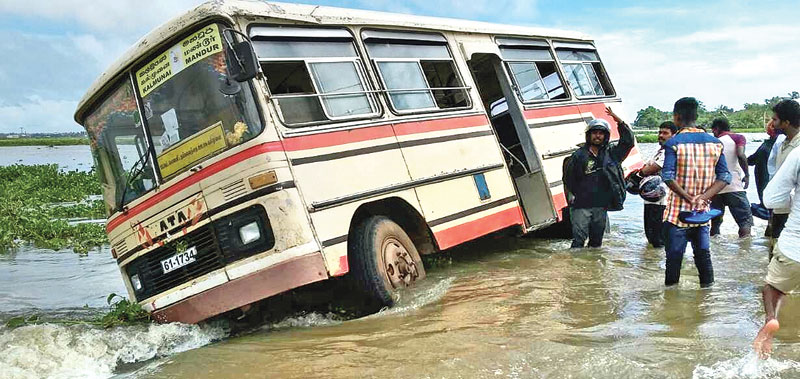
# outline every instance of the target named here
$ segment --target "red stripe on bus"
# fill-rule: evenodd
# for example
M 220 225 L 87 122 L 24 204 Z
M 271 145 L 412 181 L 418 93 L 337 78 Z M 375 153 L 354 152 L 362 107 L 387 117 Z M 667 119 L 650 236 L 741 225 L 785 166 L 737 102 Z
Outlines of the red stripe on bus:
M 125 214 L 119 214 L 107 222 L 106 231 L 109 232 L 124 222 L 162 201 L 210 176 L 230 167 L 240 162 L 258 155 L 271 152 L 279 152 L 283 151 L 283 147 L 280 141 L 272 141 L 255 146 L 220 160 L 177 182 L 159 192 L 155 192 L 151 197 L 136 205 L 131 208 Z
M 283 140 L 286 151 L 295 151 L 327 147 L 371 140 L 383 138 L 394 137 L 394 133 L 390 125 L 380 125 L 382 126 L 368 127 L 343 131 L 339 131 L 287 138 Z
M 465 117 L 441 119 L 403 123 L 393 125 L 396 135 L 405 135 L 428 132 L 447 130 L 489 125 L 489 121 L 484 115 L 466 116 Z
M 487 125 L 489 121 L 483 114 L 474 116 L 460 117 L 389 124 L 342 131 L 324 133 L 286 138 L 283 143 L 287 151 L 296 151 L 327 147 L 391 137 L 398 135 L 406 135 Z
M 523 225 L 521 209 L 518 207 L 513 207 L 481 218 L 434 233 L 436 239 L 440 249 L 444 250 L 451 247 L 512 225 Z
M 549 117 L 553 117 L 571 115 L 579 115 L 578 106 L 574 105 L 570 105 L 568 106 L 558 107 L 539 109 L 527 110 L 523 112 L 526 119 L 533 119 Z

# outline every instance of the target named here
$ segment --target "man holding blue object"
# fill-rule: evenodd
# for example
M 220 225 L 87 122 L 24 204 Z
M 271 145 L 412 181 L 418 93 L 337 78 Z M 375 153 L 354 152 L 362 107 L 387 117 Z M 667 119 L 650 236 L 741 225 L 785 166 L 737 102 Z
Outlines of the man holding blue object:
M 698 271 L 701 287 L 707 287 L 713 284 L 714 276 L 709 244 L 710 234 L 709 226 L 710 214 L 698 213 L 690 214 L 693 211 L 706 211 L 711 198 L 731 182 L 731 178 L 723 154 L 723 144 L 717 139 L 696 126 L 698 102 L 693 97 L 683 97 L 675 103 L 673 111 L 673 121 L 680 128 L 677 134 L 664 144 L 665 156 L 662 177 L 671 190 L 664 215 L 666 263 L 665 286 L 678 284 L 684 254 L 687 243 L 691 242 L 694 253 L 694 260 Z M 688 212 L 690 217 L 682 219 Z

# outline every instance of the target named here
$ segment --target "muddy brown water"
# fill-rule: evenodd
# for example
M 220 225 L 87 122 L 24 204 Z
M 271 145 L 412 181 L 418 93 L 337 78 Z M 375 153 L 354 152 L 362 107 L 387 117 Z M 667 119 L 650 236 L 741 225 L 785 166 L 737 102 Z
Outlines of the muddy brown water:
M 686 255 L 680 286 L 668 289 L 663 288 L 664 251 L 646 246 L 641 224 L 642 202 L 630 196 L 623 211 L 612 214 L 612 228 L 602 248 L 572 251 L 566 239 L 486 238 L 458 247 L 449 255 L 453 260 L 428 268 L 428 277 L 421 285 L 401 293 L 396 307 L 363 318 L 344 321 L 330 314 L 314 313 L 295 316 L 231 337 L 222 326 L 152 325 L 100 330 L 84 326 L 40 325 L 11 329 L 0 327 L 0 377 L 130 377 L 153 378 L 245 377 L 305 378 L 319 377 L 471 378 L 475 377 L 522 378 L 742 378 L 800 377 L 800 302 L 791 298 L 784 306 L 773 358 L 759 362 L 749 347 L 763 317 L 759 292 L 767 263 L 763 221 L 757 220 L 752 239 L 737 240 L 735 222 L 727 217 L 720 236 L 712 239 L 712 255 L 717 281 L 712 288 L 700 290 L 690 251 Z M 0 258 L 0 319 L 36 311 L 46 314 L 77 313 L 100 309 L 108 292 L 122 291 L 120 276 L 105 249 L 82 258 L 68 252 L 22 251 Z M 642 144 L 647 155 L 656 145 Z

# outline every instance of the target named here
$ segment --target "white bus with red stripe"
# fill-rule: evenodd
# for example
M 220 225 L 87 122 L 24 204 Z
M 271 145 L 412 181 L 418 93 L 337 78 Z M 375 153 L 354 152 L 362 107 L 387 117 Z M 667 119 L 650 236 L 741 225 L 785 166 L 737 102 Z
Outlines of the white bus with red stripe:
M 306 5 L 235 1 L 206 3 L 149 33 L 97 80 L 80 103 L 75 118 L 89 133 L 108 212 L 107 233 L 129 295 L 161 321 L 199 322 L 307 284 L 345 275 L 371 306 L 391 305 L 395 292 L 425 277 L 421 255 L 433 254 L 507 227 L 525 233 L 559 222 L 567 205 L 561 178 L 564 161 L 583 141 L 587 119 L 607 117 L 604 107 L 621 105 L 590 38 L 578 33 Z M 624 164 L 627 170 L 642 165 L 636 147 Z M 242 76 L 249 56 L 256 71 Z

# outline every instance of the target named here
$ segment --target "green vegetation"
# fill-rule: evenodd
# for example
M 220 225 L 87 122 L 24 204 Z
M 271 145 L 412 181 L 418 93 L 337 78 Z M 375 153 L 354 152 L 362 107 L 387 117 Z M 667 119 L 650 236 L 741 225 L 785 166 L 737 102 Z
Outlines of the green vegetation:
M 139 323 L 151 322 L 150 316 L 139 304 L 113 293 L 108 296 L 107 301 L 110 308 L 108 312 L 102 315 L 89 320 L 48 320 L 42 319 L 39 315 L 21 316 L 12 318 L 6 322 L 6 326 L 10 328 L 47 323 L 67 325 L 84 324 L 104 328 L 108 328 Z
M 0 139 L 0 147 L 15 146 L 59 146 L 82 145 L 89 145 L 89 141 L 88 137 L 24 137 L 20 138 L 10 138 Z
M 77 253 L 86 253 L 91 248 L 107 243 L 107 238 L 103 225 L 88 223 L 70 225 L 66 219 L 75 218 L 101 219 L 105 217 L 103 204 L 101 200 L 91 201 L 86 200 L 89 195 L 100 195 L 100 185 L 94 172 L 60 171 L 56 165 L 13 165 L 0 168 L 0 252 L 17 246 L 22 242 L 29 242 L 39 247 L 57 250 L 70 247 Z
M 765 99 L 763 103 L 746 103 L 742 109 L 738 110 L 725 106 L 720 106 L 713 110 L 708 110 L 701 102 L 698 117 L 698 126 L 710 127 L 712 120 L 719 117 L 727 118 L 733 130 L 739 132 L 763 132 L 766 124 L 772 116 L 771 108 L 777 103 L 785 98 L 777 96 L 769 99 Z M 663 121 L 672 121 L 672 112 L 662 111 L 652 106 L 638 111 L 636 119 L 632 125 L 637 128 L 645 128 L 652 129 L 657 128 Z M 792 91 L 787 97 L 795 99 L 800 99 L 800 93 L 796 91 Z

